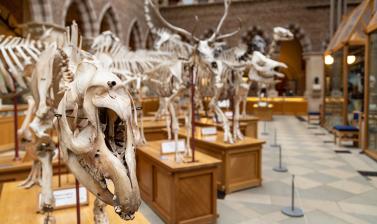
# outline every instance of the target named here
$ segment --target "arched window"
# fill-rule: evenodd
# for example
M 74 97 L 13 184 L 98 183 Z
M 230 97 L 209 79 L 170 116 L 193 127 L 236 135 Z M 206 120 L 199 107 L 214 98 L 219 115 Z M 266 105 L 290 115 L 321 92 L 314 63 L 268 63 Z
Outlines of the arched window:
M 90 5 L 88 1 L 84 0 L 71 0 L 66 8 L 65 17 L 65 26 L 70 26 L 74 20 L 78 25 L 78 27 L 82 35 L 88 37 L 93 36 L 94 32 L 94 26 L 93 28 L 95 14 L 94 11 L 93 7 Z
M 138 49 L 142 48 L 141 42 L 141 38 L 140 31 L 136 20 L 132 25 L 131 30 L 129 37 L 129 42 L 128 46 L 130 50 L 134 51 Z
M 148 34 L 146 38 L 145 44 L 145 48 L 149 50 L 152 50 L 154 47 L 154 39 L 152 34 L 149 30 L 148 33 Z
M 102 19 L 100 23 L 100 33 L 104 32 L 105 31 L 110 31 L 115 34 L 119 37 L 120 33 L 119 26 L 120 26 L 116 16 L 112 8 L 110 7 L 108 7 L 102 17 Z

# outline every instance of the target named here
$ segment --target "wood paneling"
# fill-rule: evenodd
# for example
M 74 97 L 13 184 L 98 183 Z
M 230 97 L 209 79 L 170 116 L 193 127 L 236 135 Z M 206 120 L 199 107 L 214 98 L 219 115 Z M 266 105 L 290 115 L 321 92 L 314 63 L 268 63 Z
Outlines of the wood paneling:
M 302 115 L 307 115 L 308 109 L 308 102 L 302 97 L 273 97 L 275 98 L 270 98 L 264 99 L 268 104 L 272 104 L 273 105 L 272 110 L 272 114 L 275 115 L 293 115 L 297 116 Z M 253 105 L 259 102 L 259 98 L 255 97 L 250 97 L 248 98 L 247 107 L 247 112 L 251 114 L 253 114 L 258 117 L 254 112 L 255 108 L 254 109 Z
M 226 193 L 234 192 L 235 191 L 252 187 L 260 186 L 262 182 L 261 166 L 262 164 L 262 145 L 264 141 L 247 137 L 245 139 L 232 144 L 225 143 L 223 140 L 223 132 L 218 132 L 214 139 L 210 139 L 206 136 L 201 136 L 198 130 L 196 131 L 195 142 L 196 149 L 199 151 L 214 157 L 221 159 L 222 163 L 217 172 L 217 189 Z M 179 131 L 181 137 L 186 137 L 186 131 L 182 129 Z
M 174 161 L 174 155 L 169 155 L 161 157 L 160 150 L 161 141 L 153 141 L 137 149 L 137 166 L 138 178 L 140 185 L 141 195 L 143 199 L 165 222 L 174 224 L 179 223 L 216 223 L 217 216 L 216 185 L 216 176 L 215 172 L 220 161 L 216 159 L 199 152 L 196 155 L 197 162 L 193 163 L 188 163 L 184 162 L 178 163 Z M 147 187 L 147 183 L 153 183 Z

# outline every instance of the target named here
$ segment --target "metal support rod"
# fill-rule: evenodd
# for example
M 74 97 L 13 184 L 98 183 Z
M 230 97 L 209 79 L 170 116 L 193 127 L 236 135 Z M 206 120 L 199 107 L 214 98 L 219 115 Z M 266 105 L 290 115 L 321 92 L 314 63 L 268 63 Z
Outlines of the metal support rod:
M 295 201 L 294 193 L 295 193 L 294 191 L 295 187 L 294 183 L 295 175 L 292 175 L 292 187 L 291 202 L 291 208 L 293 212 L 295 207 L 294 204 L 294 199 Z
M 80 194 L 79 189 L 80 191 L 79 187 L 80 185 L 77 179 L 75 179 L 76 193 L 76 212 L 77 224 L 80 224 L 81 222 L 80 207 Z
M 281 210 L 283 214 L 284 214 L 291 217 L 303 217 L 304 215 L 304 214 L 303 210 L 297 207 L 295 207 L 295 203 L 294 202 L 295 198 L 294 193 L 295 195 L 295 187 L 294 183 L 295 175 L 292 175 L 292 190 L 291 201 L 291 205 L 288 207 L 286 207 Z
M 263 125 L 264 125 L 262 135 L 268 135 L 267 128 L 267 121 L 262 121 L 264 122 Z
M 60 156 L 61 156 L 60 150 L 59 139 L 58 142 L 58 186 L 60 189 L 61 185 L 61 160 Z
M 282 168 L 282 150 L 280 144 L 279 147 L 279 168 Z
M 195 91 L 194 74 L 194 70 L 195 66 L 192 66 L 191 70 L 190 68 L 191 74 L 190 73 L 191 83 L 191 144 L 190 144 L 192 151 L 192 162 L 195 162 L 195 139 L 194 141 L 195 135 L 195 99 L 194 101 Z
M 282 159 L 282 149 L 281 145 L 277 145 L 278 148 L 279 146 L 279 161 L 277 166 L 273 168 L 274 171 L 283 173 L 288 171 L 288 169 L 287 168 L 283 166 Z
M 18 129 L 18 108 L 17 95 L 15 91 L 15 96 L 13 98 L 13 107 L 14 127 L 14 133 L 15 151 L 15 155 L 14 160 L 20 160 L 19 153 L 19 146 Z M 16 86 L 14 81 L 14 87 L 16 90 Z
M 274 132 L 274 143 L 270 146 L 275 147 L 277 147 L 278 146 L 277 141 L 277 131 L 275 127 Z

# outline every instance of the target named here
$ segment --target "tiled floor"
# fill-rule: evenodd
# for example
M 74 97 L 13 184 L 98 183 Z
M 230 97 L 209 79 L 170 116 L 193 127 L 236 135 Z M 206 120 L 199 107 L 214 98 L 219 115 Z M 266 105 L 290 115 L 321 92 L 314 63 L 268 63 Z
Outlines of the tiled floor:
M 223 200 L 218 200 L 218 210 L 219 216 L 218 223 L 231 224 L 235 223 L 266 224 L 366 224 L 377 224 L 377 177 L 365 178 L 356 171 L 377 171 L 377 163 L 365 155 L 360 153 L 359 149 L 348 147 L 339 147 L 331 143 L 324 143 L 333 140 L 333 136 L 318 127 L 309 129 L 307 123 L 301 122 L 294 117 L 276 116 L 273 122 L 268 123 L 268 132 L 271 134 L 267 136 L 259 135 L 268 142 L 264 145 L 263 158 L 263 186 L 230 194 Z M 282 208 L 290 205 L 291 191 L 291 179 L 292 173 L 296 176 L 295 180 L 296 190 L 296 205 L 304 210 L 305 216 L 301 218 L 289 218 L 280 212 Z M 271 169 L 278 164 L 278 149 L 270 146 L 273 142 L 273 135 L 275 128 L 277 132 L 277 143 L 282 145 L 284 163 L 288 169 L 288 173 L 276 173 Z M 143 203 L 141 211 L 151 223 L 164 223 Z M 337 154 L 334 150 L 350 150 L 351 154 Z M 259 131 L 263 133 L 263 124 L 260 123 Z M 326 135 L 317 135 L 321 133 Z

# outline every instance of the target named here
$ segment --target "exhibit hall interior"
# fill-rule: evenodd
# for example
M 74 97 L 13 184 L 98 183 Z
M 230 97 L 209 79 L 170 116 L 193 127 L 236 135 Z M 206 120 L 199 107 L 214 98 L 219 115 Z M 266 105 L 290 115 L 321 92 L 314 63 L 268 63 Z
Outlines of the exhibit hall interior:
M 0 0 L 0 224 L 282 224 L 377 224 L 377 0 L 10 0 Z

